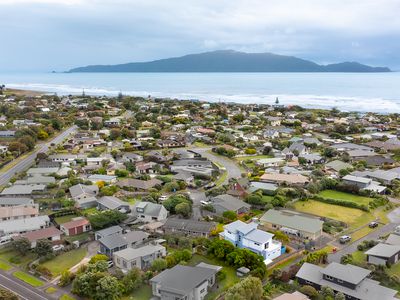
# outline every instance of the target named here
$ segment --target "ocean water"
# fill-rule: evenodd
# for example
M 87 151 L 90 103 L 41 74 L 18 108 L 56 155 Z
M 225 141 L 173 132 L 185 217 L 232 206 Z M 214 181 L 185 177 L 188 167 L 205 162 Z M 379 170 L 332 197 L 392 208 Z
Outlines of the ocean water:
M 126 95 L 165 97 L 181 99 L 196 99 L 214 102 L 261 103 L 272 104 L 278 96 L 281 104 L 288 105 L 298 105 L 309 108 L 337 108 L 344 111 L 371 111 L 383 113 L 400 112 L 400 72 L 391 73 L 70 73 L 12 73 L 8 74 L 0 73 L 0 83 L 12 88 L 38 90 L 61 95 L 70 94 L 81 94 L 84 88 L 86 94 L 115 96 L 120 92 Z

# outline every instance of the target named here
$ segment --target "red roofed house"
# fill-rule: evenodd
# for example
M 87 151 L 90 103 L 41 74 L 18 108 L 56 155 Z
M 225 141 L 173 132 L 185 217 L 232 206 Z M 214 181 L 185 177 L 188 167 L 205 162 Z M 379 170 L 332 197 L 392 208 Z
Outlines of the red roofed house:
M 89 221 L 86 219 L 82 217 L 76 217 L 78 218 L 74 218 L 70 221 L 60 225 L 60 228 L 63 233 L 67 236 L 71 236 L 80 234 L 91 230 L 91 226 Z
M 35 248 L 38 240 L 46 239 L 51 241 L 54 244 L 58 244 L 62 243 L 61 236 L 64 233 L 55 227 L 47 227 L 49 228 L 45 228 L 25 233 L 26 234 L 24 234 L 20 236 L 26 238 L 30 241 L 31 245 L 31 248 Z

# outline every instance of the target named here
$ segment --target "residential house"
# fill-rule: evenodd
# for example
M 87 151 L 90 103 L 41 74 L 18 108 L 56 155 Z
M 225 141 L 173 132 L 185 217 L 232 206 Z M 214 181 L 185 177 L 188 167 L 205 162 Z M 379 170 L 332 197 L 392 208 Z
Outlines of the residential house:
M 122 154 L 122 161 L 125 162 L 135 163 L 138 162 L 143 161 L 143 156 L 142 156 L 138 154 L 129 152 L 126 152 Z
M 23 205 L 32 205 L 34 204 L 34 200 L 32 198 L 22 197 L 0 197 L 0 207 L 16 206 Z
M 367 262 L 372 264 L 381 265 L 392 265 L 398 263 L 400 259 L 400 245 L 395 245 L 384 243 L 379 243 L 364 253 L 367 255 Z
M 196 266 L 194 267 L 190 266 L 176 265 L 175 267 L 165 270 L 151 279 L 150 282 L 152 286 L 152 292 L 154 297 L 167 300 L 172 299 L 204 300 L 207 295 L 209 290 L 215 285 L 215 277 L 220 268 L 215 266 Z
M 99 189 L 97 185 L 88 185 L 76 184 L 78 185 L 71 186 L 69 189 L 72 199 L 76 201 L 79 208 L 88 208 L 93 207 L 97 205 L 97 201 L 96 197 L 99 191 Z
M 132 211 L 132 215 L 136 217 L 142 222 L 148 223 L 153 222 L 162 221 L 166 220 L 168 216 L 168 212 L 164 206 L 160 204 L 152 203 L 153 202 L 140 201 L 142 202 L 137 202 L 133 207 Z
M 294 185 L 298 185 L 303 186 L 309 182 L 308 178 L 300 174 L 290 174 L 270 173 L 265 173 L 260 177 L 260 181 L 273 183 L 280 184 L 287 183 L 285 184 Z
M 326 286 L 332 288 L 336 293 L 339 292 L 343 293 L 347 299 L 372 300 L 372 299 L 389 300 L 394 300 L 398 291 L 381 286 L 378 282 L 368 277 L 372 271 L 349 264 L 343 265 L 332 261 L 326 268 L 309 263 L 304 263 L 296 275 L 298 282 L 302 285 L 308 285 L 312 286 L 318 290 Z
M 262 256 L 267 264 L 282 254 L 282 243 L 273 239 L 274 234 L 269 233 L 265 231 L 257 229 L 258 224 L 254 223 L 247 224 L 239 220 L 236 221 L 224 226 L 224 231 L 220 233 L 220 237 L 228 241 L 229 241 L 237 247 L 247 249 L 258 254 Z
M 297 291 L 296 291 L 292 293 L 285 293 L 277 297 L 273 298 L 273 300 L 310 300 L 310 298 L 302 293 Z
M 64 233 L 55 227 L 51 226 L 51 227 L 41 229 L 25 233 L 20 236 L 28 239 L 31 244 L 31 248 L 35 248 L 38 240 L 48 240 L 52 242 L 54 244 L 58 244 L 62 243 L 61 236 Z
M 248 212 L 252 206 L 247 203 L 237 198 L 227 194 L 222 194 L 224 195 L 219 195 L 211 198 L 210 201 L 210 205 L 213 207 L 216 214 L 221 215 L 225 212 L 228 211 L 232 211 L 236 213 L 236 214 L 240 214 Z
M 150 244 L 141 247 L 135 248 L 127 248 L 113 253 L 113 257 L 114 265 L 121 270 L 126 273 L 133 268 L 138 268 L 142 270 L 145 270 L 150 268 L 154 260 L 165 257 L 166 255 L 166 248 L 161 245 L 156 245 Z
M 345 169 L 351 168 L 352 166 L 351 164 L 338 160 L 334 160 L 330 162 L 325 164 L 325 169 L 327 172 L 334 173 L 339 173 L 340 170 Z
M 269 209 L 260 219 L 260 223 L 268 229 L 273 231 L 280 230 L 286 234 L 290 235 L 304 239 L 315 240 L 322 236 L 323 228 L 323 221 L 316 217 L 312 217 L 307 215 L 302 214 L 298 212 L 286 210 L 281 210 Z
M 18 197 L 31 196 L 34 191 L 38 191 L 37 192 L 41 191 L 43 192 L 45 190 L 46 186 L 41 184 L 42 185 L 13 185 L 11 186 L 12 187 L 4 188 L 0 195 L 2 196 L 11 197 Z
M 148 238 L 149 234 L 142 231 L 132 231 L 125 234 L 115 234 L 106 236 L 98 240 L 100 247 L 100 253 L 112 257 L 113 253 L 127 248 L 134 248 L 138 246 L 143 244 Z
M 133 190 L 143 191 L 147 191 L 152 188 L 153 188 L 162 184 L 162 181 L 154 178 L 149 180 L 141 180 L 129 178 L 128 178 L 118 181 L 116 185 L 122 188 L 135 189 Z
M 278 167 L 285 164 L 285 159 L 281 157 L 272 157 L 274 158 L 269 158 L 261 159 L 257 160 L 255 164 L 258 166 L 265 168 L 272 167 Z
M 278 189 L 278 185 L 277 185 L 273 183 L 263 182 L 251 181 L 248 190 L 249 193 L 252 193 L 260 190 L 264 194 L 273 195 L 275 194 L 277 189 Z
M 0 234 L 5 235 L 20 234 L 28 232 L 45 228 L 50 225 L 50 218 L 46 215 L 38 216 L 26 219 L 21 219 L 11 220 L 0 222 Z
M 115 210 L 119 211 L 123 213 L 127 213 L 131 210 L 130 209 L 129 203 L 123 201 L 113 196 L 104 196 L 97 200 L 97 208 L 100 210 Z
M 386 189 L 386 187 L 380 185 L 380 183 L 372 180 L 373 179 L 368 178 L 351 175 L 347 175 L 342 178 L 343 183 L 347 185 L 354 186 L 362 190 L 368 190 L 373 191 L 379 193 L 383 193 Z
M 114 235 L 119 235 L 123 233 L 123 228 L 117 225 L 115 225 L 95 232 L 95 240 L 99 240 L 102 238 Z
M 76 217 L 71 220 L 71 221 L 64 223 L 60 225 L 60 230 L 67 236 L 72 236 L 80 234 L 87 232 L 91 230 L 91 225 L 89 221 L 86 218 L 82 217 Z
M 88 175 L 88 180 L 92 182 L 92 183 L 103 182 L 112 184 L 113 183 L 117 182 L 117 176 L 112 175 L 94 174 L 89 176 Z
M 32 218 L 33 217 L 37 217 L 39 214 L 39 208 L 37 204 L 28 204 L 30 205 L 26 205 L 10 206 L 0 207 L 0 222 L 11 220 L 24 219 Z
M 204 237 L 208 238 L 213 230 L 216 228 L 216 223 L 212 222 L 199 221 L 188 219 L 168 218 L 163 227 L 164 234 L 173 234 L 189 236 L 197 236 Z
M 173 162 L 170 166 L 170 170 L 173 172 L 186 171 L 184 172 L 190 173 L 194 175 L 199 175 L 212 176 L 213 172 L 216 170 L 212 163 L 208 160 L 204 159 L 181 159 Z

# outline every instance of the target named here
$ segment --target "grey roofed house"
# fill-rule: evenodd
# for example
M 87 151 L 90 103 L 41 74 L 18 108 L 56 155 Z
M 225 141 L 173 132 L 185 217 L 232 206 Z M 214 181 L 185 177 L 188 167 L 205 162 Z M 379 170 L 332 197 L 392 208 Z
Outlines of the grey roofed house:
M 142 202 L 136 202 L 133 207 L 132 210 L 132 215 L 136 216 L 137 217 L 141 220 L 145 222 L 158 221 L 162 221 L 166 219 L 168 215 L 168 212 L 164 206 L 160 204 L 144 201 L 140 201 Z
M 128 203 L 121 200 L 116 197 L 112 196 L 104 196 L 97 200 L 99 209 L 103 209 L 118 210 L 122 212 L 127 212 L 130 210 L 129 205 Z
M 187 235 L 196 236 L 203 236 L 208 237 L 211 231 L 215 228 L 216 224 L 212 222 L 199 221 L 187 219 L 168 218 L 163 227 L 164 233 L 182 233 Z
M 31 168 L 27 170 L 27 174 L 30 176 L 32 176 L 36 174 L 47 175 L 54 174 L 52 173 L 56 173 L 60 170 L 58 169 L 60 168 L 56 167 L 51 168 L 45 167 L 41 168 Z
M 397 234 L 393 234 L 393 233 L 389 235 L 385 242 L 386 244 L 395 245 L 400 245 L 400 235 Z
M 323 267 L 308 263 L 304 263 L 296 275 L 298 282 L 303 285 L 310 285 L 317 289 L 321 289 L 322 286 L 327 286 L 331 288 L 336 292 L 341 292 L 349 299 L 372 300 L 380 299 L 381 300 L 396 300 L 395 296 L 398 291 L 381 286 L 378 282 L 367 277 L 371 271 L 348 264 L 346 265 L 341 265 L 337 263 L 331 263 L 326 268 L 330 267 L 327 272 Z M 350 280 L 350 282 L 346 282 L 346 280 Z
M 124 249 L 128 247 L 134 247 L 141 244 L 148 238 L 149 234 L 145 232 L 141 231 L 132 231 L 125 234 L 119 234 L 106 236 L 98 240 L 100 244 L 100 252 L 107 255 L 111 256 L 115 252 Z
M 78 198 L 75 199 L 76 203 L 76 207 L 79 208 L 85 209 L 87 208 L 96 207 L 97 205 L 97 198 L 94 196 L 86 196 L 88 197 Z
M 346 169 L 352 167 L 352 165 L 348 163 L 340 161 L 341 160 L 335 160 L 325 164 L 325 167 L 329 169 L 331 169 L 337 172 L 341 171 L 339 170 Z
M 152 284 L 157 286 L 157 288 L 153 288 L 153 295 L 157 296 L 157 293 L 163 299 L 169 299 L 173 295 L 180 299 L 191 293 L 197 287 L 201 285 L 206 281 L 213 277 L 218 272 L 213 268 L 194 266 L 196 267 L 177 265 L 175 267 L 165 270 L 151 279 L 150 281 Z M 214 284 L 214 280 L 212 284 L 208 283 L 207 287 Z M 201 299 L 196 297 L 189 299 Z
M 395 179 L 400 179 L 400 174 L 397 173 L 390 170 L 375 170 L 371 171 L 355 171 L 351 173 L 353 176 L 364 177 L 370 178 L 383 181 L 385 184 L 389 184 Z
M 266 191 L 267 192 L 274 193 L 278 188 L 278 186 L 277 185 L 272 183 L 262 182 L 253 181 L 252 183 L 251 181 L 249 188 L 248 187 L 248 192 L 252 193 L 258 190 Z
M 26 197 L 0 197 L 0 207 L 11 206 L 25 205 L 34 203 L 34 200 L 30 198 Z
M 356 285 L 358 284 L 372 272 L 366 269 L 355 266 L 350 264 L 344 265 L 335 262 L 331 262 L 328 266 L 321 270 L 322 274 L 336 278 L 338 278 L 342 280 Z
M 123 270 L 129 270 L 135 267 L 143 270 L 149 268 L 154 260 L 162 257 L 166 255 L 166 249 L 164 246 L 157 244 L 150 244 L 135 248 L 127 248 L 113 253 L 114 260 L 115 266 Z
M 70 192 L 72 198 L 76 198 L 86 194 L 87 195 L 96 196 L 99 190 L 99 189 L 97 185 L 88 185 L 79 184 L 72 186 L 69 188 L 69 192 Z
M 117 176 L 112 175 L 94 174 L 89 176 L 88 175 L 88 180 L 92 181 L 93 182 L 101 181 L 108 182 L 113 182 L 117 180 Z
M 351 150 L 346 153 L 352 158 L 363 157 L 374 156 L 377 154 L 375 153 L 370 151 L 362 150 Z
M 40 159 L 37 165 L 38 168 L 59 168 L 61 164 L 60 162 L 56 162 L 44 159 Z
M 128 179 L 124 179 L 117 182 L 117 185 L 121 187 L 132 187 L 136 189 L 147 190 L 163 183 L 159 180 L 154 178 L 149 180 L 142 180 L 127 178 Z
M 356 160 L 362 160 L 366 162 L 368 166 L 380 166 L 386 164 L 391 164 L 395 163 L 395 160 L 389 157 L 385 157 L 381 155 L 373 155 L 375 156 L 366 157 L 356 158 Z
M 322 234 L 322 227 L 324 222 L 318 218 L 307 216 L 298 212 L 286 210 L 281 210 L 269 209 L 260 219 L 260 223 L 270 223 L 276 229 L 285 229 L 287 228 L 300 231 L 302 232 L 301 236 L 306 236 L 307 232 L 311 234 L 316 238 Z M 311 238 L 311 236 L 308 237 Z
M 210 203 L 214 208 L 216 212 L 216 213 L 221 214 L 226 211 L 233 211 L 237 213 L 243 213 L 247 211 L 251 208 L 251 205 L 237 198 L 227 194 L 222 194 L 224 195 L 219 195 L 211 198 L 211 203 Z
M 346 151 L 357 150 L 374 152 L 374 149 L 370 147 L 364 145 L 360 145 L 352 143 L 337 143 L 339 144 L 334 144 L 329 147 L 339 150 L 337 151 Z
M 399 260 L 400 250 L 400 245 L 394 245 L 383 243 L 378 243 L 378 244 L 371 248 L 367 251 L 365 253 L 367 256 L 367 261 L 370 263 L 381 265 L 385 265 L 388 263 L 392 264 L 396 264 Z
M 3 130 L 1 131 L 0 132 L 0 137 L 14 137 L 16 132 L 16 131 L 7 130 Z
M 13 186 L 6 188 L 1 192 L 1 195 L 9 196 L 16 195 L 31 195 L 33 191 L 42 191 L 47 187 L 44 185 L 37 185 L 33 186 L 29 185 L 13 185 Z
M 29 178 L 23 180 L 19 180 L 15 181 L 14 185 L 21 185 L 40 184 L 44 184 L 46 185 L 55 183 L 55 181 L 56 181 L 54 177 L 50 176 L 34 175 L 35 176 L 27 177 Z
M 20 219 L 10 220 L 0 222 L 0 231 L 2 234 L 23 233 L 41 229 L 48 227 L 50 223 L 50 218 L 46 215 L 41 215 L 43 216 L 38 216 L 24 219 Z
M 95 232 L 95 240 L 98 240 L 104 237 L 115 235 L 122 234 L 123 230 L 123 228 L 117 225 L 115 225 Z

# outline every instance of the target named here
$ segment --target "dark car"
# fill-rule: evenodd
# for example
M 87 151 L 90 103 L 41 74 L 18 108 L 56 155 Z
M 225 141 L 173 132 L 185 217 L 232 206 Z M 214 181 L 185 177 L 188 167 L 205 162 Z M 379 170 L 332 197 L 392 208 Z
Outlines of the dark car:
M 374 228 L 378 227 L 379 224 L 376 222 L 373 222 L 369 223 L 369 225 L 370 228 Z

